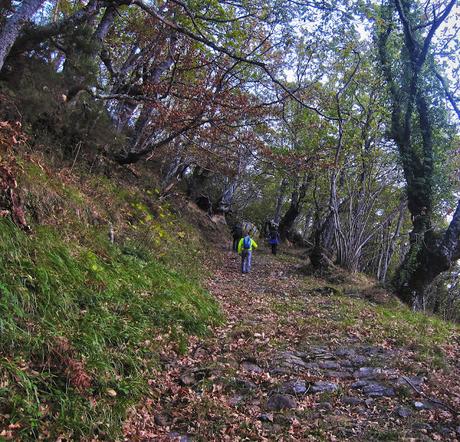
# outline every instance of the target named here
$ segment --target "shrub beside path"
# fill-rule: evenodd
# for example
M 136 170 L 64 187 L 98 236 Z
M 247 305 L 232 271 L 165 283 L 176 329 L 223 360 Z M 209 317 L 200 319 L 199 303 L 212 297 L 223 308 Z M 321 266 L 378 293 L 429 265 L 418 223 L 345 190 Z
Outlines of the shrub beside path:
M 257 441 L 272 440 L 295 441 L 324 440 L 460 440 L 460 394 L 459 337 L 458 328 L 440 320 L 413 313 L 390 297 L 383 302 L 365 299 L 369 287 L 354 281 L 332 282 L 303 274 L 301 258 L 281 254 L 275 258 L 262 250 L 255 255 L 253 273 L 243 276 L 239 273 L 239 257 L 229 252 L 218 252 L 208 264 L 213 274 L 206 286 L 219 301 L 226 320 L 204 339 L 191 338 L 185 355 L 166 340 L 159 343 L 161 360 L 158 372 L 150 376 L 150 397 L 144 404 L 133 409 L 124 429 L 126 440 L 149 441 Z

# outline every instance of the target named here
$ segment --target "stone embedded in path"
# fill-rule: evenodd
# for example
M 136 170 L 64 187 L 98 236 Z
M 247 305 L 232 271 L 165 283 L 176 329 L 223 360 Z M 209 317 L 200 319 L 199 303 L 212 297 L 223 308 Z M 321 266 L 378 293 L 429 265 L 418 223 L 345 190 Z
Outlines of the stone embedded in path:
M 418 410 L 424 410 L 431 409 L 432 407 L 431 403 L 419 401 L 415 401 L 414 404 L 415 409 Z
M 355 355 L 351 354 L 347 359 L 340 360 L 340 365 L 344 367 L 346 367 L 355 368 L 364 366 L 369 361 L 366 357 L 359 355 Z
M 279 359 L 282 359 L 285 364 L 288 364 L 293 366 L 297 366 L 303 368 L 304 368 L 306 363 L 305 362 L 300 356 L 293 352 L 284 352 L 280 354 Z
M 361 366 L 367 362 L 368 360 L 365 356 L 359 355 L 357 355 L 350 358 L 350 362 L 354 365 L 352 366 Z
M 327 377 L 339 379 L 351 379 L 353 378 L 352 374 L 347 371 L 328 371 L 325 373 Z
M 304 360 L 308 360 L 310 356 L 309 356 L 308 352 L 303 351 L 299 351 L 297 350 L 295 351 L 291 351 L 287 352 L 290 353 Z
M 335 350 L 334 354 L 339 357 L 350 357 L 355 355 L 355 351 L 354 349 L 344 348 L 340 348 L 336 350 Z
M 320 381 L 314 383 L 311 387 L 310 391 L 313 393 L 320 393 L 327 392 L 331 393 L 337 391 L 339 387 L 338 384 L 330 382 Z
M 247 392 L 257 389 L 257 385 L 252 382 L 245 379 L 238 378 L 236 379 L 235 380 L 235 384 L 236 388 L 244 392 L 246 391 Z
M 313 359 L 320 359 L 324 360 L 329 359 L 335 359 L 335 357 L 327 348 L 323 347 L 312 347 L 309 349 L 310 357 Z
M 306 382 L 302 380 L 292 380 L 294 381 L 289 381 L 285 383 L 280 387 L 280 391 L 284 393 L 293 394 L 305 394 L 308 390 L 308 388 Z
M 394 396 L 395 392 L 393 388 L 389 387 L 387 387 L 378 383 L 370 383 L 362 389 L 363 393 L 371 397 L 381 397 L 385 396 L 387 397 Z
M 241 364 L 241 368 L 245 371 L 255 373 L 263 373 L 264 371 L 261 367 L 254 363 L 250 361 L 243 361 Z
M 364 380 L 359 380 L 351 385 L 351 388 L 356 389 L 360 389 L 369 384 L 369 382 Z
M 422 422 L 415 422 L 412 426 L 413 429 L 416 430 L 422 431 L 424 430 L 429 431 L 433 430 L 433 428 L 430 424 Z
M 395 395 L 395 391 L 392 387 L 387 387 L 379 383 L 375 382 L 371 382 L 364 380 L 359 380 L 351 385 L 351 388 L 356 389 L 361 389 L 364 394 L 370 397 L 381 397 L 385 396 L 387 397 Z
M 293 396 L 287 394 L 283 394 L 275 393 L 268 398 L 267 405 L 267 409 L 274 411 L 279 411 L 285 409 L 292 409 L 297 408 L 297 402 Z
M 381 368 L 369 367 L 361 367 L 352 374 L 357 378 L 375 378 L 381 375 L 382 375 L 383 371 Z
M 380 347 L 368 346 L 364 347 L 363 346 L 362 352 L 369 356 L 379 356 L 383 355 L 388 352 L 384 349 Z
M 258 419 L 263 422 L 273 422 L 273 414 L 271 413 L 263 413 L 258 416 Z
M 364 402 L 363 401 L 363 400 L 359 398 L 351 396 L 344 396 L 341 398 L 341 402 L 348 405 L 358 405 Z
M 310 370 L 319 370 L 319 365 L 317 363 L 313 362 L 309 362 L 305 364 L 306 368 Z
M 308 369 L 307 365 L 303 359 L 302 359 L 293 352 L 282 352 L 276 356 L 273 365 L 272 373 L 277 374 L 285 374 L 285 373 L 302 371 Z
M 408 407 L 403 406 L 399 406 L 396 411 L 399 417 L 406 418 L 410 416 L 411 416 L 412 412 Z
M 340 369 L 340 364 L 334 361 L 329 360 L 327 361 L 321 362 L 318 364 L 321 369 L 335 370 Z

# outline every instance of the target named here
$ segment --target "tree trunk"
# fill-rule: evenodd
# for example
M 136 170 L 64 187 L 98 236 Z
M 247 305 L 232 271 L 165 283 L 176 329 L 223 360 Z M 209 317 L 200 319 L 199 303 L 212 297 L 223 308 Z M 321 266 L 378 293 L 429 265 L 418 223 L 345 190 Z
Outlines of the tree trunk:
M 275 225 L 279 225 L 281 220 L 281 212 L 284 201 L 286 189 L 288 184 L 288 180 L 287 178 L 283 178 L 280 184 L 279 192 L 278 193 L 276 205 L 274 214 L 273 221 Z
M 405 208 L 406 202 L 403 200 L 400 205 L 398 218 L 395 229 L 392 235 L 390 237 L 390 230 L 388 225 L 387 241 L 382 244 L 383 251 L 381 260 L 378 267 L 378 271 L 377 278 L 383 283 L 385 283 L 387 275 L 388 270 L 392 260 L 394 254 L 396 242 L 400 234 L 401 229 L 404 219 Z
M 162 172 L 162 178 L 161 182 L 162 194 L 163 195 L 169 192 L 180 179 L 183 171 L 186 165 L 180 151 L 175 154 L 175 155 L 172 161 L 167 164 Z
M 300 213 L 300 203 L 298 195 L 298 191 L 296 189 L 292 194 L 290 206 L 280 222 L 279 229 L 280 238 L 283 240 L 287 239 L 296 219 Z
M 315 214 L 315 224 L 312 236 L 313 247 L 310 252 L 309 257 L 313 268 L 320 269 L 328 266 L 331 261 L 332 252 L 334 240 L 334 216 L 331 210 L 325 220 L 321 224 L 320 217 L 318 210 Z
M 212 176 L 210 170 L 201 167 L 196 165 L 193 170 L 192 174 L 188 177 L 187 182 L 187 196 L 199 206 L 202 210 L 207 211 L 211 215 L 213 211 L 213 202 L 209 194 L 209 183 Z
M 145 103 L 140 110 L 139 115 L 135 124 L 133 133 L 130 140 L 127 153 L 120 156 L 120 162 L 128 163 L 137 161 L 145 155 L 150 153 L 157 147 L 169 142 L 181 134 L 195 128 L 194 120 L 188 125 L 168 135 L 164 138 L 165 142 L 158 140 L 158 133 L 156 125 L 156 119 L 157 109 L 150 104 Z M 177 36 L 173 30 L 169 37 L 169 46 L 168 55 L 164 61 L 157 63 L 143 75 L 143 82 L 155 85 L 159 83 L 163 74 L 170 70 L 175 61 L 175 56 Z M 126 118 L 116 118 L 120 122 L 117 124 L 119 131 L 126 122 Z M 127 110 L 126 106 L 123 102 L 118 105 L 120 111 Z M 113 92 L 118 93 L 118 85 L 114 85 Z M 153 96 L 152 99 L 161 99 L 157 96 Z M 134 63 L 133 68 L 137 68 Z
M 84 23 L 92 20 L 98 13 L 103 6 L 101 0 L 89 0 L 87 4 L 70 16 L 58 21 L 42 26 L 35 26 L 27 27 L 15 40 L 10 52 L 9 57 L 13 57 L 26 51 L 34 49 L 37 45 L 46 40 L 63 33 L 68 29 L 75 28 Z M 30 0 L 27 2 L 31 4 Z M 45 3 L 43 0 L 41 3 Z
M 314 226 L 312 226 L 313 216 L 313 209 L 309 209 L 306 214 L 305 217 L 303 237 L 308 245 L 309 242 L 310 233 L 310 229 Z
M 434 202 L 433 198 L 434 176 L 433 136 L 439 124 L 431 118 L 430 100 L 424 96 L 427 92 L 423 69 L 430 50 L 430 46 L 436 30 L 447 17 L 456 2 L 452 0 L 446 6 L 443 13 L 437 16 L 433 13 L 432 22 L 412 23 L 417 16 L 409 14 L 412 4 L 407 0 L 403 0 L 382 8 L 382 25 L 378 35 L 378 47 L 382 70 L 388 85 L 392 104 L 391 136 L 397 144 L 407 186 L 408 209 L 411 215 L 413 227 L 410 237 L 410 249 L 395 276 L 394 285 L 399 297 L 406 303 L 415 307 L 422 305 L 425 288 L 441 273 L 449 269 L 452 264 L 459 256 L 460 212 L 460 201 L 450 225 L 444 233 L 435 233 L 432 223 Z M 394 28 L 394 7 L 400 19 L 404 34 L 404 46 L 400 53 L 395 55 L 402 59 L 402 76 L 394 71 L 391 56 L 395 54 L 388 49 L 388 41 Z M 419 31 L 427 26 L 431 29 L 422 36 Z
M 2 69 L 6 58 L 16 40 L 25 24 L 45 2 L 45 0 L 23 0 L 21 4 L 12 16 L 6 20 L 6 22 L 3 28 L 0 32 L 0 72 Z
M 304 175 L 302 183 L 299 188 L 296 188 L 292 193 L 290 205 L 287 211 L 281 220 L 279 226 L 279 234 L 282 241 L 288 238 L 291 230 L 296 220 L 300 213 L 303 201 L 305 197 L 308 187 L 310 179 L 308 175 Z
M 233 200 L 238 184 L 238 176 L 233 178 L 227 178 L 225 186 L 220 200 L 218 204 L 218 212 L 224 214 L 230 212 L 232 207 Z
M 95 15 L 88 15 L 87 21 L 82 23 L 94 30 L 91 37 L 91 46 L 83 52 L 80 48 L 72 49 L 66 49 L 66 60 L 64 64 L 64 73 L 69 80 L 70 88 L 67 94 L 68 102 L 74 98 L 83 90 L 90 85 L 90 79 L 87 72 L 80 72 L 80 69 L 74 69 L 84 60 L 95 60 L 100 54 L 101 58 L 108 56 L 103 47 L 103 43 L 109 32 L 113 24 L 116 17 L 116 9 L 113 5 L 106 8 L 106 9 L 97 27 L 94 22 Z

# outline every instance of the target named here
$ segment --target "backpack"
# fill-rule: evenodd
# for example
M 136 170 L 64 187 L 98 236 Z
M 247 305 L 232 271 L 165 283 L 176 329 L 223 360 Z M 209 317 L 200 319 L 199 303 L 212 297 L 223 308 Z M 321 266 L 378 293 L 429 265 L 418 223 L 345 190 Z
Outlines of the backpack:
M 243 242 L 243 249 L 250 249 L 251 247 L 251 238 L 249 236 L 245 236 L 247 237 L 244 237 Z

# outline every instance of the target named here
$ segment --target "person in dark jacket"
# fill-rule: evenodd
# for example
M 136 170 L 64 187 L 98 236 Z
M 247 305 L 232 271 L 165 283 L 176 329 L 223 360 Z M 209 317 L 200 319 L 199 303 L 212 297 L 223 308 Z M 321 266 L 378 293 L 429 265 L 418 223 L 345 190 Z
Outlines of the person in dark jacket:
M 270 232 L 269 243 L 271 246 L 272 254 L 275 255 L 277 254 L 277 248 L 280 241 L 280 237 L 278 231 L 274 229 Z
M 240 240 L 243 236 L 242 224 L 238 223 L 233 226 L 232 231 L 233 243 L 232 250 L 236 252 L 238 251 L 238 245 Z

